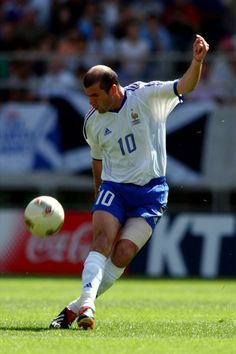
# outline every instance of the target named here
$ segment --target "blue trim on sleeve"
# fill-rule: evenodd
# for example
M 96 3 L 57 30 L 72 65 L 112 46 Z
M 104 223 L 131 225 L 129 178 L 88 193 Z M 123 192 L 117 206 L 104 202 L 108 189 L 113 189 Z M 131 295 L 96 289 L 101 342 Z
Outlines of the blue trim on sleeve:
M 178 93 L 177 89 L 177 85 L 179 80 L 176 80 L 174 83 L 173 89 L 175 94 L 179 99 L 179 100 L 182 104 L 183 100 L 183 95 Z
M 86 140 L 87 140 L 87 137 L 86 126 L 89 119 L 93 114 L 95 111 L 94 107 L 93 109 L 92 107 L 85 116 L 84 120 L 83 129 L 83 134 Z

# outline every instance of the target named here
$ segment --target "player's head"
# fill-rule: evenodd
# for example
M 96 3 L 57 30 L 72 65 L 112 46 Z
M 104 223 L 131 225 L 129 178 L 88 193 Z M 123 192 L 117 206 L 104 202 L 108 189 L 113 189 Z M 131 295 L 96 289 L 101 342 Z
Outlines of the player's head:
M 104 113 L 111 109 L 114 109 L 116 105 L 116 100 L 120 85 L 119 84 L 117 75 L 111 68 L 104 65 L 95 65 L 85 74 L 83 82 L 85 93 L 89 99 L 91 105 L 101 113 Z
M 88 88 L 93 85 L 98 83 L 100 88 L 108 93 L 113 84 L 118 85 L 118 77 L 116 73 L 110 67 L 103 65 L 97 65 L 90 68 L 86 74 L 85 74 L 83 82 L 85 88 Z

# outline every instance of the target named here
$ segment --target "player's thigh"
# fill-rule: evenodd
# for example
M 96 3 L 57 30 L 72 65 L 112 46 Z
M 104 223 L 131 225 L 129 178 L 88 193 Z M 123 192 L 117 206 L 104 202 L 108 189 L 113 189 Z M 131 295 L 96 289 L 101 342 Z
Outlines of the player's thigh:
M 151 236 L 152 232 L 152 229 L 148 222 L 143 218 L 141 217 L 128 218 L 123 228 L 121 233 L 120 240 L 124 239 L 125 240 L 129 240 L 135 244 L 139 250 L 142 248 Z
M 146 221 L 144 218 L 139 217 L 137 218 L 129 218 L 122 229 L 118 240 L 112 252 L 111 258 L 113 263 L 118 267 L 126 267 L 132 260 L 140 249 L 141 249 L 151 236 L 152 232 L 152 228 Z
M 121 227 L 121 225 L 118 219 L 112 214 L 106 211 L 100 210 L 96 210 L 93 214 L 92 220 L 93 234 L 93 239 L 94 243 L 97 239 L 102 239 L 110 244 L 111 243 L 113 243 Z

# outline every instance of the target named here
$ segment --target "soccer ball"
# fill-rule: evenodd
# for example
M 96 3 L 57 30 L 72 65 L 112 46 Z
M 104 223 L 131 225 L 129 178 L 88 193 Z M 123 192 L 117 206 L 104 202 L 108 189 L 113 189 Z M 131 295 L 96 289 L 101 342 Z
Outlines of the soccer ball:
M 24 218 L 25 224 L 27 228 L 32 234 L 37 236 L 42 237 L 50 236 L 55 234 L 59 231 L 63 224 L 64 220 L 64 211 L 62 206 L 55 198 L 48 196 L 39 196 L 31 201 L 27 206 L 24 213 Z

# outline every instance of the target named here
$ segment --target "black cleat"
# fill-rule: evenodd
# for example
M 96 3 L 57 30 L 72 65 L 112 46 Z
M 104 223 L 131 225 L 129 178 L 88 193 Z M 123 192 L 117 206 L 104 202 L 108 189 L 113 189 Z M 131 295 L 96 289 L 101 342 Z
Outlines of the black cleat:
M 60 313 L 51 323 L 49 327 L 51 329 L 69 329 L 69 328 L 75 319 L 76 319 L 77 315 L 72 311 L 68 308 L 66 306 Z

